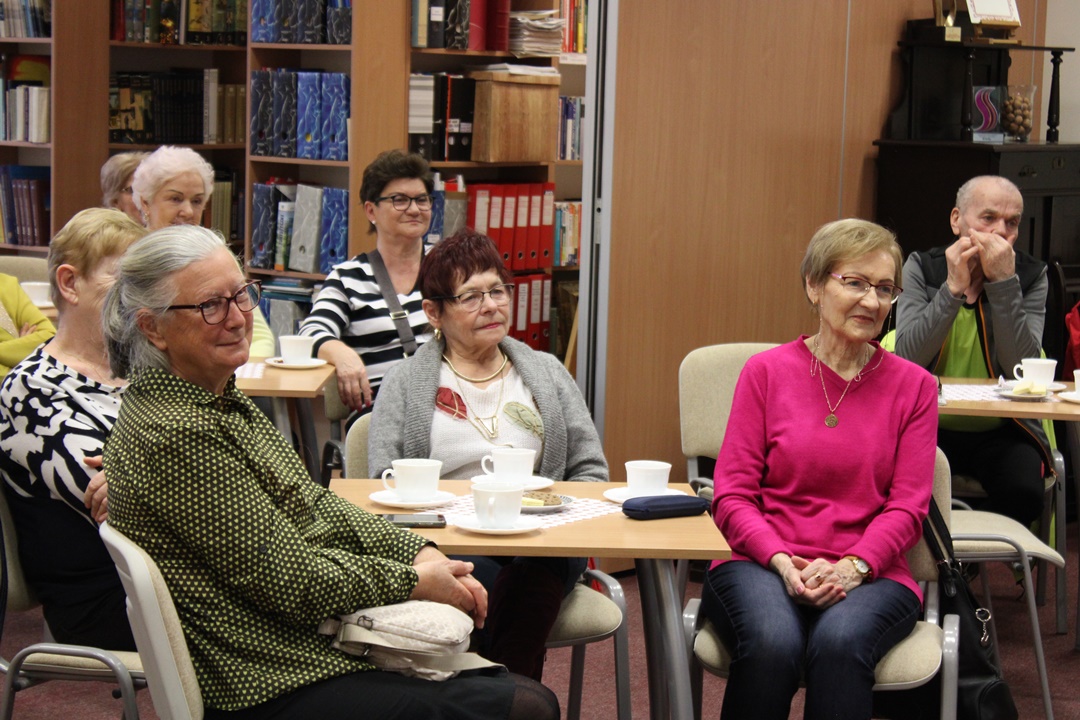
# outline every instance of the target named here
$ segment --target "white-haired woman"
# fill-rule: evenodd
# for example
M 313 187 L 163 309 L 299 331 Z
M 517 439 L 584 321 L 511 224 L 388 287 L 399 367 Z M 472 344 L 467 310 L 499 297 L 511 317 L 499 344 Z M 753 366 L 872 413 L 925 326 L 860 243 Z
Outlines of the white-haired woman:
M 376 670 L 366 659 L 335 650 L 316 628 L 328 616 L 412 598 L 441 601 L 472 612 L 481 625 L 486 612 L 486 595 L 466 562 L 449 560 L 425 539 L 343 501 L 311 480 L 302 461 L 252 402 L 235 388 L 234 370 L 246 362 L 259 293 L 218 236 L 200 227 L 180 226 L 152 233 L 130 249 L 106 301 L 104 323 L 112 370 L 130 382 L 105 455 L 111 523 L 157 559 L 172 593 L 191 653 L 208 718 L 437 718 L 558 718 L 557 698 L 539 683 L 504 672 L 464 674 L 440 684 Z
M 162 146 L 145 158 L 136 169 L 131 184 L 133 201 L 140 211 L 145 225 L 152 231 L 171 225 L 200 225 L 207 205 L 213 192 L 214 168 L 195 151 L 185 147 Z M 276 354 L 275 338 L 261 310 L 256 309 L 253 315 L 255 334 L 251 350 L 253 356 L 268 357 Z

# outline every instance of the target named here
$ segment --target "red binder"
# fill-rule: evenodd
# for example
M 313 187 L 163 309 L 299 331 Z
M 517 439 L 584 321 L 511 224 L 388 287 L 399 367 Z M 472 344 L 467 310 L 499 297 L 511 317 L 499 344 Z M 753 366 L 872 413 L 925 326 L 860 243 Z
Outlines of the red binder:
M 479 233 L 489 235 L 489 222 L 491 187 L 485 183 L 467 186 L 467 201 L 468 205 L 466 225 Z
M 543 296 L 543 290 L 544 274 L 533 274 L 526 276 L 530 285 L 529 309 L 529 319 L 526 342 L 533 350 L 541 350 Z
M 504 195 L 504 185 L 490 185 L 488 225 L 487 235 L 495 242 L 501 253 L 503 207 Z
M 519 271 L 535 267 L 528 263 L 528 227 L 530 211 L 530 193 L 528 184 L 518 184 L 517 189 L 517 200 L 513 250 L 512 267 L 513 271 Z
M 554 256 L 554 244 L 555 230 L 554 226 L 555 216 L 555 204 L 554 183 L 543 183 L 543 192 L 541 206 L 539 255 L 540 267 L 545 268 L 552 267 L 556 260 Z
M 528 325 L 530 309 L 530 282 L 528 276 L 518 276 L 513 279 L 516 287 L 515 310 L 511 326 L 511 336 L 523 342 L 527 342 L 528 332 Z
M 518 193 L 516 185 L 511 184 L 502 186 L 503 193 L 501 230 L 498 245 L 503 258 L 504 265 L 509 269 L 513 269 L 514 265 L 513 257 L 515 234 L 517 198 Z
M 543 196 L 543 183 L 534 183 L 529 185 L 529 213 L 527 239 L 526 265 L 527 269 L 539 269 L 543 267 L 540 256 L 541 213 Z

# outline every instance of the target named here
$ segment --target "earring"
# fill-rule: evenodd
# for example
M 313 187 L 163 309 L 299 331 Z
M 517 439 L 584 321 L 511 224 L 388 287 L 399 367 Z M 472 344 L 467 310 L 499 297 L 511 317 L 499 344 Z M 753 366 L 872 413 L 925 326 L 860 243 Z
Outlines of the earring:
M 442 333 L 441 329 L 437 328 L 434 331 L 434 338 L 437 342 L 442 340 Z

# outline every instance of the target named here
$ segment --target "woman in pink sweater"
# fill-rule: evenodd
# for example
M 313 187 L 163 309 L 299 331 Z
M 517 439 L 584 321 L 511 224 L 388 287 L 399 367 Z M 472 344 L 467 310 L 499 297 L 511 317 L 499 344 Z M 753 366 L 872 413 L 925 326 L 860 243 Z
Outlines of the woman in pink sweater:
M 864 719 L 871 716 L 874 665 L 891 647 L 911 633 L 922 597 L 905 561 L 905 552 L 917 542 L 932 490 L 937 424 L 936 383 L 927 371 L 882 349 L 875 340 L 901 290 L 902 253 L 891 231 L 863 220 L 842 220 L 822 226 L 812 238 L 801 267 L 805 291 L 820 321 L 818 332 L 750 358 L 739 379 L 725 438 L 716 464 L 713 518 L 732 548 L 732 560 L 713 564 L 703 590 L 703 606 L 733 657 L 721 718 L 786 719 L 801 677 L 807 684 L 805 718 Z

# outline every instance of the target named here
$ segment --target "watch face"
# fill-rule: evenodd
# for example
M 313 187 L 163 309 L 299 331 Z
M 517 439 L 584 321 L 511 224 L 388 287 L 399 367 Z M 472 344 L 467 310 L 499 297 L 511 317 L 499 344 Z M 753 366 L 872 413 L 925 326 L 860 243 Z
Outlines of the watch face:
M 864 560 L 858 557 L 855 561 L 855 565 L 858 571 L 864 575 L 869 573 L 870 569 L 868 563 Z

